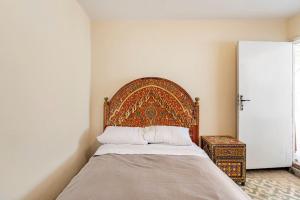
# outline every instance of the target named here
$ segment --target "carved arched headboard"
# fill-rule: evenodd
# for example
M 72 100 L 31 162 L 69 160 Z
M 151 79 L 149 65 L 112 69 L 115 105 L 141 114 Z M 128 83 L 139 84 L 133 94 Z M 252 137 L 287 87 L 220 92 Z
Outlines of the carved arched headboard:
M 127 84 L 117 91 L 117 92 L 109 101 L 106 96 L 104 104 L 104 128 L 107 126 L 128 126 L 143 127 L 153 125 L 165 125 L 180 126 L 189 128 L 192 141 L 197 144 L 199 143 L 199 98 L 195 98 L 195 103 L 188 93 L 181 87 L 177 84 L 169 80 L 155 77 L 147 77 L 135 80 Z

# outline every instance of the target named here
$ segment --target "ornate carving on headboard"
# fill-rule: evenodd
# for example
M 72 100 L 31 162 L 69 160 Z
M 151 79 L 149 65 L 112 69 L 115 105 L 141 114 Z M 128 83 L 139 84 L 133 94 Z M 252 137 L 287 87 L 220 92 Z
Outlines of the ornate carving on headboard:
M 182 87 L 171 81 L 166 79 L 154 77 L 147 77 L 135 80 L 127 84 L 117 91 L 117 93 L 109 101 L 107 97 L 105 98 L 104 107 L 104 128 L 107 126 L 138 126 L 142 127 L 152 125 L 167 125 L 188 127 L 190 130 L 190 135 L 193 141 L 198 144 L 199 136 L 199 98 L 195 98 L 195 103 L 190 96 Z

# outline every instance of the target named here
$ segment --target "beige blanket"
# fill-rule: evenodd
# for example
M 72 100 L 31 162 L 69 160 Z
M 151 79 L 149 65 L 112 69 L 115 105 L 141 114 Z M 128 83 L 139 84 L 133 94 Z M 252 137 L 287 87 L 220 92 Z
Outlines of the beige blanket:
M 195 156 L 147 155 L 127 155 L 108 154 L 94 157 L 93 157 L 57 198 L 59 200 L 222 200 L 246 200 L 250 199 L 235 183 L 222 172 L 207 158 L 203 158 Z

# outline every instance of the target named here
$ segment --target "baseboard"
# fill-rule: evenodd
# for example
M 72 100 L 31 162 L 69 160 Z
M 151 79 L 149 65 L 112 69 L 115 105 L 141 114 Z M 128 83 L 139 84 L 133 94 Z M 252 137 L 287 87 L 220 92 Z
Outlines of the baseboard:
M 292 167 L 291 168 L 291 172 L 297 176 L 300 177 L 300 163 L 293 163 Z

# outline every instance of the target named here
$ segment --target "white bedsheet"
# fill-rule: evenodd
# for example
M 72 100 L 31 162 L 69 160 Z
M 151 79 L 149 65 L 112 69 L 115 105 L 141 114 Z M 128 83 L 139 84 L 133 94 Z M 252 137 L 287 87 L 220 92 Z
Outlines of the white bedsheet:
M 189 146 L 178 146 L 162 144 L 150 144 L 144 145 L 122 144 L 104 144 L 99 147 L 94 155 L 115 154 L 150 154 L 171 155 L 190 155 L 197 156 L 205 158 L 208 158 L 207 154 L 200 148 L 198 146 L 194 144 Z

